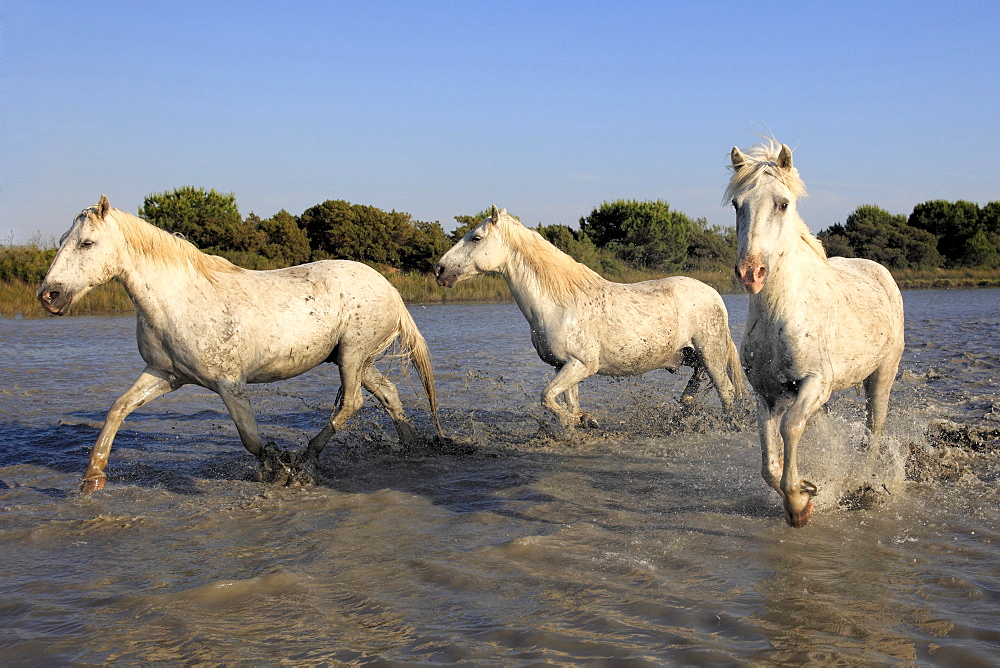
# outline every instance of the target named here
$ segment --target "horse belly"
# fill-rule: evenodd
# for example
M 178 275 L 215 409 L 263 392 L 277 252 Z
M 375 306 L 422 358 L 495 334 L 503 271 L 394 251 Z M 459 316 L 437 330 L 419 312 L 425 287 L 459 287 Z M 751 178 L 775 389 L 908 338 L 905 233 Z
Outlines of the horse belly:
M 660 368 L 676 371 L 683 364 L 683 353 L 674 336 L 672 330 L 664 326 L 663 328 L 620 331 L 616 334 L 606 330 L 602 332 L 601 361 L 599 373 L 603 375 L 636 375 Z

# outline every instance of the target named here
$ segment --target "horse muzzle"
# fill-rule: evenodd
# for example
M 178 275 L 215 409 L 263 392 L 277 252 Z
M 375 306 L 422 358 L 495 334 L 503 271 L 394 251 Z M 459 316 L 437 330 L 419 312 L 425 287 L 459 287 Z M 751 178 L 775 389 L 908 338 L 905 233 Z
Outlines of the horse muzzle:
M 450 288 L 454 286 L 457 281 L 457 275 L 453 273 L 447 274 L 444 266 L 439 263 L 434 267 L 434 272 L 436 283 L 441 286 Z
M 757 294 L 762 290 L 767 276 L 767 267 L 758 259 L 752 258 L 743 261 L 736 265 L 735 272 L 737 279 L 746 292 L 752 294 Z
M 68 291 L 60 289 L 61 286 L 44 284 L 39 289 L 36 296 L 44 309 L 53 314 L 58 315 L 64 315 L 68 309 L 72 302 L 72 293 Z

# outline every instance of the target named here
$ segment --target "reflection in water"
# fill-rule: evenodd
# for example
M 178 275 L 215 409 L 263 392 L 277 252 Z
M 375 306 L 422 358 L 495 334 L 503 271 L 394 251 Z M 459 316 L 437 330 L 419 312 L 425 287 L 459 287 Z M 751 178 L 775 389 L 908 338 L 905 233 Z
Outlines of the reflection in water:
M 862 400 L 841 392 L 807 432 L 803 464 L 823 484 L 823 501 L 808 528 L 787 529 L 775 494 L 760 481 L 756 428 L 749 412 L 734 424 L 721 416 L 717 401 L 707 390 L 703 409 L 685 413 L 677 401 L 688 374 L 655 373 L 635 379 L 587 379 L 581 396 L 603 425 L 570 441 L 551 439 L 537 398 L 552 371 L 536 358 L 526 324 L 513 305 L 416 307 L 412 310 L 433 351 L 444 425 L 452 436 L 475 447 L 439 456 L 399 451 L 391 425 L 372 399 L 323 454 L 320 485 L 303 489 L 268 488 L 254 481 L 255 462 L 243 449 L 217 395 L 188 387 L 137 411 L 126 423 L 113 449 L 106 491 L 85 499 L 74 493 L 106 409 L 141 370 L 131 320 L 119 318 L 0 320 L 4 348 L 0 384 L 6 419 L 0 425 L 0 530 L 5 569 L 0 579 L 0 647 L 8 663 L 389 662 L 524 664 L 626 661 L 637 664 L 923 663 L 965 665 L 1000 661 L 997 479 L 997 370 L 1000 366 L 1000 292 L 986 291 L 906 292 L 908 345 L 891 407 L 887 441 L 876 471 L 860 466 Z M 334 401 L 335 369 L 322 368 L 289 382 L 255 387 L 251 396 L 265 436 L 287 448 L 301 448 L 326 419 Z M 886 487 L 872 510 L 846 511 L 837 505 L 842 494 L 874 475 Z M 399 382 L 403 402 L 425 434 L 433 430 L 416 380 Z M 745 297 L 727 297 L 735 339 L 742 331 Z M 955 422 L 954 428 L 926 429 L 941 418 Z M 979 449 L 953 447 L 970 435 Z

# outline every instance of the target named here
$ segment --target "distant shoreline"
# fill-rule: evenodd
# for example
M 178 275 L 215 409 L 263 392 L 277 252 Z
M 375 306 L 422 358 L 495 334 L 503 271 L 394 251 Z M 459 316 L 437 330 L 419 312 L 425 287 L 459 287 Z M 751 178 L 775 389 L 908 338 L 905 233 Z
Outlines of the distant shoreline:
M 438 287 L 430 274 L 404 274 L 390 270 L 384 272 L 389 280 L 400 292 L 407 305 L 478 302 L 493 303 L 510 301 L 511 297 L 504 281 L 499 276 L 480 276 L 449 289 Z M 894 271 L 893 276 L 901 290 L 1000 288 L 1000 269 L 937 269 L 917 271 L 912 270 Z M 12 281 L 0 281 L 0 317 L 43 317 L 47 315 L 35 298 L 36 284 L 16 280 Z M 83 298 L 72 310 L 72 315 L 120 315 L 133 313 L 133 306 L 120 285 L 113 283 L 96 288 Z M 723 294 L 739 294 L 730 271 L 712 271 L 678 272 L 705 282 Z M 610 276 L 608 280 L 629 283 L 663 277 L 671 274 L 633 271 L 623 276 Z

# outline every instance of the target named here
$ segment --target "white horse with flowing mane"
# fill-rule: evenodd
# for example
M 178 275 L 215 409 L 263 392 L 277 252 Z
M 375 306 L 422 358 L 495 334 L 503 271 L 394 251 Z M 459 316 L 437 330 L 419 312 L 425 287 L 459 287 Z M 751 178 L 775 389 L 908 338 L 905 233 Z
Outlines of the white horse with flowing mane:
M 204 254 L 188 242 L 123 211 L 112 208 L 103 194 L 98 204 L 81 212 L 65 235 L 37 294 L 42 304 L 50 313 L 63 314 L 88 290 L 115 278 L 123 285 L 136 307 L 138 349 L 147 365 L 132 387 L 114 402 L 93 448 L 82 486 L 85 494 L 103 488 L 106 478 L 104 471 L 115 435 L 126 416 L 139 407 L 186 384 L 196 384 L 219 393 L 232 417 L 244 447 L 260 460 L 265 477 L 283 473 L 295 481 L 309 476 L 289 469 L 290 459 L 271 444 L 263 444 L 249 401 L 247 385 L 293 378 L 326 361 L 339 366 L 341 385 L 336 413 L 309 443 L 298 465 L 311 466 L 334 433 L 362 406 L 361 384 L 376 396 L 389 413 L 404 443 L 419 438 L 403 412 L 395 386 L 376 369 L 372 361 L 398 338 L 417 368 L 440 435 L 433 373 L 427 346 L 397 292 L 382 275 L 365 265 L 348 261 L 326 261 L 271 271 L 242 270 L 221 257 Z
M 714 384 L 724 407 L 731 408 L 736 398 L 744 396 L 745 384 L 737 350 L 730 336 L 727 311 L 719 293 L 709 286 L 689 277 L 673 277 L 628 285 L 610 282 L 569 256 L 495 205 L 490 216 L 442 256 L 435 269 L 438 284 L 449 287 L 478 273 L 495 272 L 504 277 L 520 309 L 530 324 L 532 344 L 543 361 L 559 369 L 542 394 L 542 404 L 559 418 L 565 427 L 598 425 L 595 419 L 579 409 L 578 384 L 590 375 L 635 376 L 661 367 L 676 372 L 682 364 L 695 368 L 683 395 L 686 400 L 693 400 L 705 369 Z M 556 400 L 562 394 L 565 407 Z
M 800 477 L 797 464 L 798 445 L 810 416 L 829 400 L 831 393 L 864 384 L 866 399 L 866 420 L 872 457 L 877 454 L 877 442 L 885 425 L 889 397 L 904 346 L 903 304 L 900 292 L 888 270 L 866 259 L 827 258 L 821 242 L 812 235 L 796 211 L 796 200 L 806 195 L 805 186 L 792 162 L 792 151 L 770 139 L 744 152 L 735 147 L 731 151 L 732 176 L 724 197 L 735 207 L 738 243 L 737 277 L 751 298 L 741 349 L 744 367 L 757 395 L 763 478 L 782 496 L 787 522 L 796 528 L 806 525 L 812 513 L 816 486 Z

